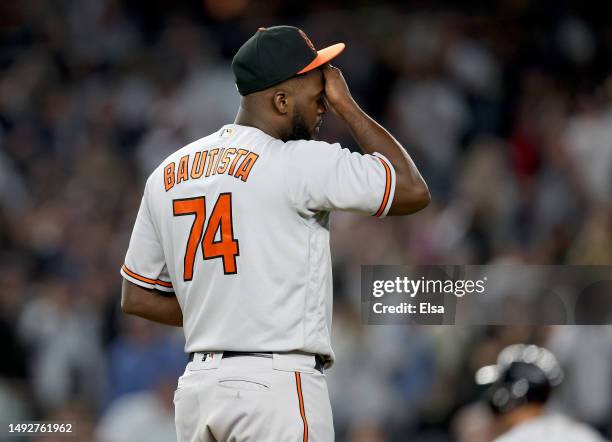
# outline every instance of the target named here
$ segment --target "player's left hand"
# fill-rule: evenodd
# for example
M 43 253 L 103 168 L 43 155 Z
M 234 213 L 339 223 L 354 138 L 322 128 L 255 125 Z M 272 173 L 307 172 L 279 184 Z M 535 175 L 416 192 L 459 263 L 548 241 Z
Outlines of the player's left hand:
M 342 117 L 343 113 L 351 107 L 356 105 L 353 99 L 348 86 L 340 69 L 335 67 L 328 63 L 322 69 L 325 83 L 324 96 L 326 107 L 331 110 L 335 114 Z

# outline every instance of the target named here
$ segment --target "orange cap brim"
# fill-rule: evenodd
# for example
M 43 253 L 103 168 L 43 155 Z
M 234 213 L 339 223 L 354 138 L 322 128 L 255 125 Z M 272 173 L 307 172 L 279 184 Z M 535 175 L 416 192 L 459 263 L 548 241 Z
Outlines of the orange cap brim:
M 338 43 L 317 51 L 317 56 L 314 60 L 296 74 L 302 74 L 308 72 L 317 68 L 330 61 L 341 53 L 345 48 L 345 43 Z

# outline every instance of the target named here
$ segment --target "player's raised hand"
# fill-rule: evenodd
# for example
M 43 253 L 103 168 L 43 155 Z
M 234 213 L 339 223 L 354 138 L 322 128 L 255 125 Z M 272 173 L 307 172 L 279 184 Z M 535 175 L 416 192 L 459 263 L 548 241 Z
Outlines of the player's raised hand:
M 328 63 L 322 69 L 324 77 L 325 87 L 324 93 L 327 107 L 337 115 L 342 117 L 343 112 L 356 105 L 352 97 L 347 84 L 340 69 L 333 66 Z

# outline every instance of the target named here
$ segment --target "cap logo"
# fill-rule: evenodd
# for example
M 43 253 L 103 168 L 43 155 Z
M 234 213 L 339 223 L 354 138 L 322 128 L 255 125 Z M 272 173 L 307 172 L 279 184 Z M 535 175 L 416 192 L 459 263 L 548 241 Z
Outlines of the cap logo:
M 311 41 L 301 29 L 298 29 L 299 33 L 301 36 L 306 42 L 309 47 L 314 51 L 316 51 L 316 50 L 312 42 Z

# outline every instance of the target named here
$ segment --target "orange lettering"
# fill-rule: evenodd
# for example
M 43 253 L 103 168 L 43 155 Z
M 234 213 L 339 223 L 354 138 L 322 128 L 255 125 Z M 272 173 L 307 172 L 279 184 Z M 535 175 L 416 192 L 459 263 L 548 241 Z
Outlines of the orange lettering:
M 176 180 L 176 183 L 179 184 L 180 182 L 188 180 L 188 167 L 189 155 L 184 155 L 186 156 L 181 157 L 179 164 Z
M 199 152 L 198 150 L 195 154 L 191 172 L 191 178 L 196 179 L 201 177 L 204 171 L 204 166 L 206 162 L 207 151 Z
M 229 149 L 226 149 L 225 153 L 219 164 L 217 171 L 218 174 L 224 174 L 226 170 L 230 160 L 229 155 L 233 155 L 236 153 L 236 149 L 232 148 L 227 148 Z
M 241 157 L 245 155 L 249 152 L 248 150 L 240 149 L 239 148 L 238 153 L 234 159 L 230 167 L 229 174 L 229 175 L 233 175 L 237 163 Z
M 215 148 L 209 151 L 209 160 L 207 169 L 205 177 L 209 177 L 212 169 L 212 164 L 214 160 L 214 159 L 217 155 L 219 150 Z
M 253 166 L 258 159 L 258 155 L 250 151 L 249 154 L 245 158 L 239 167 L 234 176 L 241 179 L 246 182 L 248 178 L 250 172 Z
M 170 190 L 174 185 L 175 183 L 175 175 L 174 177 L 175 163 L 173 161 L 164 168 L 164 186 L 166 191 Z
M 212 174 L 215 175 L 217 172 L 217 168 L 219 161 L 224 153 L 224 149 L 221 149 L 220 153 L 219 154 L 216 158 L 215 164 L 213 166 L 213 170 Z

